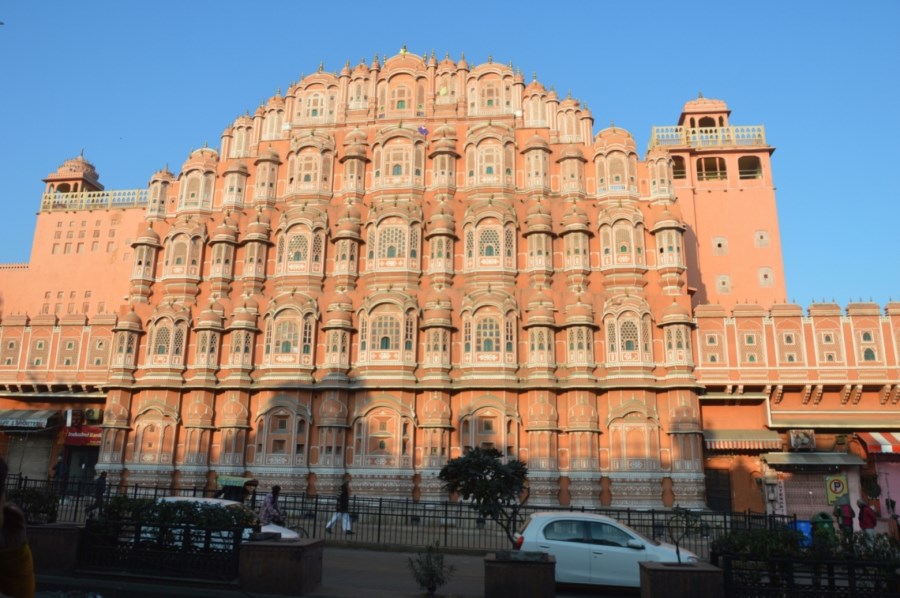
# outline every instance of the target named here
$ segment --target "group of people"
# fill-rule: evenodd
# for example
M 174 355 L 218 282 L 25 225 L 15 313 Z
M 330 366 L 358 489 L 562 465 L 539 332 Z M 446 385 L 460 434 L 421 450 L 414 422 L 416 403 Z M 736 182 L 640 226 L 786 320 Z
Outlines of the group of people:
M 874 536 L 877 523 L 877 515 L 874 510 L 867 502 L 860 498 L 857 501 L 857 506 L 859 510 L 858 516 L 850 504 L 849 500 L 843 500 L 836 504 L 834 510 L 834 515 L 837 521 L 839 529 L 846 535 L 852 535 L 854 527 L 854 518 L 858 517 L 859 528 L 870 537 Z
M 264 499 L 258 515 L 260 522 L 264 525 L 272 524 L 284 526 L 285 516 L 278 501 L 280 495 L 281 487 L 276 484 Z M 353 534 L 349 509 L 349 481 L 344 481 L 341 486 L 336 505 L 336 510 L 325 527 L 326 532 L 330 534 L 336 523 L 340 521 L 345 534 Z

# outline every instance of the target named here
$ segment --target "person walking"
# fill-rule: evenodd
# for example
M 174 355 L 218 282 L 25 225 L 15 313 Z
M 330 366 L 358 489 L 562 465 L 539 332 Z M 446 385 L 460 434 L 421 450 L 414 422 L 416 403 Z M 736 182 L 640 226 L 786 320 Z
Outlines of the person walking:
M 265 498 L 259 512 L 259 520 L 263 525 L 267 525 L 271 523 L 278 525 L 283 526 L 285 522 L 284 514 L 278 503 L 281 487 L 278 485 L 274 485 L 271 491 Z
M 32 554 L 27 539 L 24 513 L 17 507 L 9 503 L 5 503 L 5 490 L 8 467 L 5 461 L 0 457 L 0 595 L 15 598 L 31 598 L 35 596 L 36 586 Z
M 867 539 L 873 538 L 875 534 L 875 528 L 877 524 L 877 516 L 874 510 L 861 498 L 856 502 L 859 509 L 858 519 L 860 528 L 866 535 Z
M 53 487 L 58 493 L 65 494 L 65 488 L 68 475 L 68 468 L 64 460 L 62 455 L 59 455 L 52 469 L 53 473 Z
M 107 472 L 105 470 L 99 474 L 94 483 L 94 503 L 86 509 L 86 513 L 91 517 L 94 510 L 98 510 L 99 514 L 102 516 L 107 483 Z
M 340 519 L 342 523 L 342 527 L 345 534 L 353 534 L 351 527 L 351 521 L 349 511 L 349 481 L 344 481 L 341 486 L 340 492 L 337 500 L 336 511 L 325 527 L 326 532 L 330 534 L 336 522 Z
M 853 534 L 853 521 L 855 513 L 850 504 L 848 496 L 844 495 L 838 501 L 835 505 L 833 513 L 839 528 L 845 539 Z

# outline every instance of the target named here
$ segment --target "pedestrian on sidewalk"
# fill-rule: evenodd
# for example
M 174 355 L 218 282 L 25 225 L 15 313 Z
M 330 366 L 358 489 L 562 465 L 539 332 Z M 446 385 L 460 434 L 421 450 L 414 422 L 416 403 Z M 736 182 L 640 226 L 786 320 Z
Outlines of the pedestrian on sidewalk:
M 337 499 L 336 511 L 325 527 L 326 533 L 331 533 L 335 523 L 340 519 L 342 522 L 342 526 L 344 533 L 349 535 L 354 533 L 351 528 L 351 520 L 349 512 L 349 481 L 344 481 L 341 486 L 340 493 Z
M 86 513 L 91 517 L 94 510 L 97 510 L 102 517 L 103 513 L 104 502 L 107 484 L 107 472 L 104 471 L 99 474 L 94 483 L 94 503 L 86 509 Z
M 867 502 L 860 498 L 857 502 L 859 508 L 859 512 L 858 516 L 860 529 L 865 533 L 867 538 L 870 539 L 874 537 L 875 533 L 875 528 L 877 524 L 877 516 L 874 510 Z
M 19 508 L 9 503 L 5 503 L 5 490 L 8 467 L 5 461 L 0 457 L 0 595 L 16 598 L 33 598 L 35 594 L 35 580 L 32 554 L 26 538 L 25 516 Z
M 276 525 L 283 526 L 285 522 L 284 514 L 278 503 L 281 487 L 278 485 L 274 485 L 270 493 L 265 498 L 259 512 L 259 520 L 264 526 L 273 523 Z

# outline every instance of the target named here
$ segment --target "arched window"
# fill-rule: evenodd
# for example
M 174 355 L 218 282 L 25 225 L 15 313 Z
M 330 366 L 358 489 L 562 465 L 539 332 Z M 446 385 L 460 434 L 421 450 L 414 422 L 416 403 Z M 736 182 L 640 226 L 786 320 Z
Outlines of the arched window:
M 380 258 L 386 258 L 405 257 L 406 253 L 406 229 L 400 226 L 382 226 L 379 231 L 379 238 L 378 249 Z
M 292 320 L 283 320 L 276 323 L 274 345 L 274 353 L 279 354 L 286 354 L 297 353 L 298 349 L 299 330 L 297 322 Z
M 726 167 L 724 158 L 718 157 L 705 157 L 697 159 L 697 178 L 702 181 L 707 180 L 725 180 L 727 177 Z
M 492 317 L 486 317 L 477 321 L 476 328 L 476 336 L 475 340 L 477 352 L 483 352 L 490 353 L 499 351 L 500 341 L 500 328 L 496 319 Z
M 686 167 L 684 158 L 680 156 L 672 156 L 673 164 L 673 179 L 686 179 Z
M 371 343 L 373 347 L 377 347 L 381 350 L 386 350 L 395 351 L 400 349 L 400 325 L 398 317 L 394 315 L 380 315 L 372 319 L 371 324 Z
M 500 254 L 500 238 L 499 231 L 495 228 L 489 228 L 480 231 L 479 240 L 479 256 L 484 257 L 492 257 Z
M 738 159 L 739 179 L 758 179 L 762 177 L 762 169 L 759 157 L 755 156 L 743 156 Z
M 876 356 L 874 350 L 870 348 L 866 348 L 864 352 L 864 361 L 874 361 L 876 360 Z
M 161 326 L 157 331 L 154 346 L 155 346 L 154 353 L 158 355 L 167 355 L 169 351 L 169 347 L 171 335 L 170 327 L 166 326 Z

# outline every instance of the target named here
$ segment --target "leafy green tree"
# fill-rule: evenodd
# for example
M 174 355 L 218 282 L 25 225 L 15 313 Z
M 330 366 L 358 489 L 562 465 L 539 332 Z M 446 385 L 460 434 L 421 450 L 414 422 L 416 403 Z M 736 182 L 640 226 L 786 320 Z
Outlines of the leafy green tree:
M 471 506 L 481 517 L 493 519 L 503 530 L 513 546 L 515 540 L 516 525 L 521 505 L 520 498 L 523 492 L 528 492 L 525 484 L 527 476 L 527 466 L 519 460 L 502 461 L 502 453 L 492 448 L 484 449 L 476 448 L 463 455 L 450 461 L 440 470 L 439 478 L 449 492 L 458 494 L 463 500 L 471 502 Z

